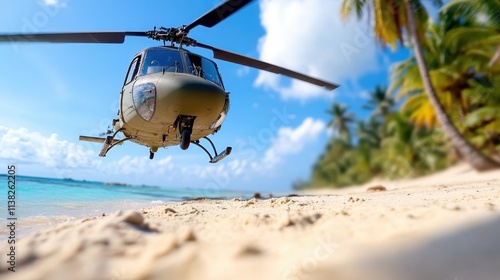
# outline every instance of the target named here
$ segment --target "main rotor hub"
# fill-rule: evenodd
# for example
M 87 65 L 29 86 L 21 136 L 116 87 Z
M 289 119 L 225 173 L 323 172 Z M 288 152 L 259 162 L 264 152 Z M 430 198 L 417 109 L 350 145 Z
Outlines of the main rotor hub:
M 172 45 L 177 44 L 187 46 L 197 46 L 197 41 L 188 37 L 187 36 L 188 32 L 186 29 L 186 25 L 182 26 L 177 28 L 169 28 L 161 27 L 157 30 L 156 27 L 152 30 L 146 32 L 147 37 L 154 40 L 166 42 L 171 42 Z

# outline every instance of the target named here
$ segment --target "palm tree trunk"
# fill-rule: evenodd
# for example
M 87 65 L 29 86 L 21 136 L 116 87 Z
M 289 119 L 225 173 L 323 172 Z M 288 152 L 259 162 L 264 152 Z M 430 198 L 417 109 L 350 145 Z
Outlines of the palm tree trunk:
M 437 95 L 431 81 L 427 66 L 423 56 L 423 53 L 417 31 L 413 8 L 411 4 L 411 0 L 404 0 L 407 15 L 408 25 L 408 31 L 418 65 L 419 71 L 428 97 L 434 109 L 442 130 L 446 137 L 450 140 L 452 144 L 459 152 L 462 157 L 476 170 L 483 171 L 496 168 L 500 168 L 500 163 L 496 162 L 484 155 L 467 141 L 460 133 L 454 125 L 438 100 Z
M 488 65 L 490 67 L 491 67 L 497 62 L 500 60 L 500 46 L 498 46 L 496 51 L 494 55 L 490 61 Z

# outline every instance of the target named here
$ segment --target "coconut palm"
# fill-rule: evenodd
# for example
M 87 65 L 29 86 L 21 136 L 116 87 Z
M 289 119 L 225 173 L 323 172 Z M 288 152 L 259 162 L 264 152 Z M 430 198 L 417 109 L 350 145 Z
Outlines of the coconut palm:
M 492 85 L 479 84 L 472 88 L 464 91 L 464 95 L 470 98 L 472 108 L 471 112 L 466 118 L 463 125 L 472 133 L 471 141 L 481 148 L 486 150 L 496 158 L 500 158 L 500 91 L 498 90 L 500 87 L 500 76 L 496 76 L 492 81 Z
M 352 122 L 354 122 L 355 118 L 353 114 L 349 113 L 348 112 L 346 107 L 342 105 L 337 103 L 333 103 L 331 109 L 326 111 L 333 119 L 329 122 L 328 126 L 334 129 L 334 130 L 338 135 L 341 139 L 347 143 L 351 143 L 351 139 L 350 126 Z
M 349 184 L 348 178 L 345 176 L 347 171 L 350 169 L 353 164 L 352 155 L 352 148 L 350 144 L 343 140 L 338 138 L 332 138 L 329 143 L 323 155 L 319 159 L 313 168 L 311 179 L 311 185 L 317 186 L 344 186 Z
M 500 12 L 500 0 L 453 0 L 441 9 L 442 12 L 454 17 L 462 22 L 470 23 L 453 31 L 453 36 L 461 38 L 463 40 L 454 40 L 457 45 L 462 46 L 467 46 L 470 48 L 478 47 L 482 49 L 490 48 L 494 51 L 490 55 L 489 65 L 490 67 L 496 64 L 500 64 Z
M 446 10 L 448 11 L 467 18 L 474 18 L 478 21 L 484 21 L 480 18 L 475 18 L 479 15 L 483 17 L 487 17 L 486 19 L 491 25 L 496 26 L 500 26 L 500 14 L 498 13 L 500 6 L 500 0 L 453 0 L 443 6 L 442 10 Z
M 377 85 L 374 91 L 369 94 L 369 99 L 366 104 L 362 107 L 373 111 L 373 116 L 379 118 L 384 118 L 391 112 L 394 105 L 394 99 L 387 93 L 387 89 L 379 85 Z
M 441 102 L 455 121 L 459 121 L 461 128 L 466 114 L 472 109 L 471 105 L 476 97 L 470 94 L 466 96 L 464 92 L 480 85 L 487 85 L 491 87 L 491 80 L 500 74 L 500 66 L 490 66 L 489 62 L 494 51 L 491 47 L 473 45 L 466 43 L 476 40 L 472 32 L 461 32 L 459 37 L 455 31 L 459 30 L 476 29 L 472 20 L 459 18 L 452 14 L 447 9 L 440 14 L 439 22 L 428 26 L 426 33 L 428 44 L 424 46 L 426 61 L 429 67 L 431 79 Z M 424 125 L 433 128 L 436 124 L 436 116 L 431 104 L 425 93 L 424 87 L 418 69 L 415 57 L 411 57 L 405 61 L 397 64 L 391 71 L 391 83 L 389 91 L 398 93 L 398 97 L 407 100 L 403 105 L 403 110 L 411 111 L 410 119 L 418 126 Z
M 497 49 L 491 58 L 489 65 L 491 66 L 496 63 L 500 63 L 500 44 L 499 40 L 500 30 L 500 0 L 453 0 L 441 9 L 451 14 L 455 14 L 463 19 L 471 20 L 475 22 L 477 26 L 481 26 L 484 28 L 466 29 L 457 31 L 459 32 L 464 31 L 470 35 L 466 37 L 474 36 L 478 40 L 466 41 L 464 43 L 483 46 L 490 44 Z M 498 35 L 493 40 L 489 35 Z
M 381 135 L 380 130 L 381 124 L 374 118 L 370 118 L 369 122 L 360 121 L 357 123 L 357 127 L 356 132 L 359 139 L 359 142 L 365 142 L 369 144 L 370 146 L 375 147 L 379 147 L 380 145 L 381 139 Z
M 426 34 L 428 42 L 424 47 L 426 61 L 429 68 L 430 76 L 441 103 L 455 121 L 462 122 L 468 110 L 468 100 L 461 93 L 473 85 L 474 81 L 478 82 L 487 80 L 484 74 L 492 71 L 488 65 L 491 55 L 476 50 L 472 51 L 465 47 L 450 46 L 450 42 L 449 33 L 464 26 L 464 22 L 453 19 L 446 14 L 442 14 L 439 23 L 429 25 Z M 403 105 L 403 109 L 412 111 L 411 120 L 418 126 L 425 125 L 432 128 L 436 125 L 436 114 L 426 94 L 415 57 L 413 56 L 398 64 L 391 70 L 391 79 L 390 92 L 398 92 L 397 96 L 406 100 Z
M 426 172 L 433 171 L 446 166 L 446 149 L 440 140 L 439 133 L 425 128 L 415 128 L 407 119 L 409 118 L 403 113 L 395 113 L 388 118 L 385 126 L 386 136 L 383 140 L 381 147 L 382 154 L 378 155 L 383 158 L 381 164 L 385 174 L 392 178 L 403 177 L 414 175 L 420 175 Z
M 424 26 L 428 21 L 428 15 L 420 0 L 344 0 L 342 4 L 341 13 L 344 19 L 354 13 L 357 18 L 361 18 L 365 12 L 374 13 L 374 33 L 377 39 L 383 44 L 391 45 L 394 49 L 398 42 L 403 43 L 404 30 L 409 38 L 409 42 L 413 50 L 425 91 L 434 110 L 438 121 L 443 132 L 448 138 L 464 159 L 472 165 L 476 170 L 486 170 L 494 168 L 499 168 L 500 164 L 485 156 L 468 142 L 460 133 L 451 120 L 439 100 L 435 89 L 432 83 L 428 68 L 424 56 L 424 52 L 422 48 L 423 43 L 426 43 L 423 34 L 425 29 Z M 441 5 L 442 0 L 433 0 L 434 4 Z

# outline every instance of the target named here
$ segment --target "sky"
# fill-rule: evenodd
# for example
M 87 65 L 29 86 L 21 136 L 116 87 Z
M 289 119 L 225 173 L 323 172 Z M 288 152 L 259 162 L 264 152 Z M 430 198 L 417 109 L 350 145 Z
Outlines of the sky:
M 0 82 L 0 146 L 0 173 L 6 173 L 8 164 L 16 164 L 20 175 L 78 179 L 151 185 L 173 188 L 200 188 L 212 190 L 288 191 L 296 180 L 307 180 L 315 163 L 333 132 L 327 127 L 331 117 L 326 113 L 334 101 L 343 104 L 361 120 L 371 113 L 360 109 L 377 84 L 387 85 L 390 65 L 409 56 L 406 50 L 394 52 L 377 44 L 371 34 L 369 21 L 342 20 L 339 13 L 341 0 L 256 0 L 240 11 L 212 28 L 198 26 L 190 32 L 189 36 L 203 43 L 279 65 L 286 68 L 339 84 L 339 88 L 332 91 L 280 76 L 223 61 L 216 60 L 227 91 L 231 92 L 231 108 L 221 130 L 211 138 L 220 151 L 227 146 L 234 147 L 231 155 L 217 164 L 211 164 L 206 154 L 193 144 L 186 152 L 175 146 L 160 149 L 153 160 L 149 160 L 149 148 L 129 142 L 112 149 L 105 158 L 98 157 L 102 144 L 78 141 L 79 135 L 99 136 L 117 115 L 119 94 L 128 67 L 134 55 L 144 48 L 162 44 L 146 38 L 126 38 L 125 44 L 93 44 L 1 43 L 2 63 Z M 147 31 L 155 26 L 176 27 L 191 22 L 221 2 L 216 0 L 124 1 L 113 0 L 105 1 L 45 0 L 27 1 L 3 0 L 0 12 L 0 33 L 104 31 Z M 195 48 L 188 49 L 212 59 L 211 51 Z

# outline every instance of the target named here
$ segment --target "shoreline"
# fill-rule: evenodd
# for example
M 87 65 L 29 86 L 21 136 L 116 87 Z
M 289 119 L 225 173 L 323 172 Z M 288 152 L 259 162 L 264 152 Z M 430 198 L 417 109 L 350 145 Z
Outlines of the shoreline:
M 90 203 L 82 202 L 72 202 L 71 204 L 70 213 L 55 214 L 53 209 L 50 215 L 33 215 L 25 216 L 21 215 L 17 217 L 16 223 L 18 224 L 17 231 L 18 236 L 21 236 L 31 232 L 50 227 L 55 226 L 61 223 L 73 221 L 88 218 L 109 215 L 121 211 L 133 209 L 138 209 L 166 203 L 164 201 L 158 202 L 143 200 L 112 200 L 106 201 L 95 201 Z M 0 242 L 2 241 L 7 233 L 7 228 L 0 228 Z M 75 211 L 78 206 L 83 208 L 86 210 Z M 26 206 L 21 204 L 17 206 L 21 209 Z M 60 210 L 64 213 L 64 208 Z
M 366 185 L 344 189 L 337 189 L 288 197 L 242 200 L 238 199 L 222 200 L 203 199 L 169 203 L 148 207 L 60 223 L 18 238 L 17 264 L 19 269 L 15 274 L 6 273 L 6 263 L 0 263 L 0 278 L 5 279 L 111 279 L 345 279 L 366 279 L 376 277 L 387 279 L 493 279 L 500 274 L 500 242 L 500 171 L 477 174 L 462 165 L 435 175 L 386 184 L 387 191 L 367 191 Z M 0 253 L 5 251 L 5 242 L 0 242 Z

